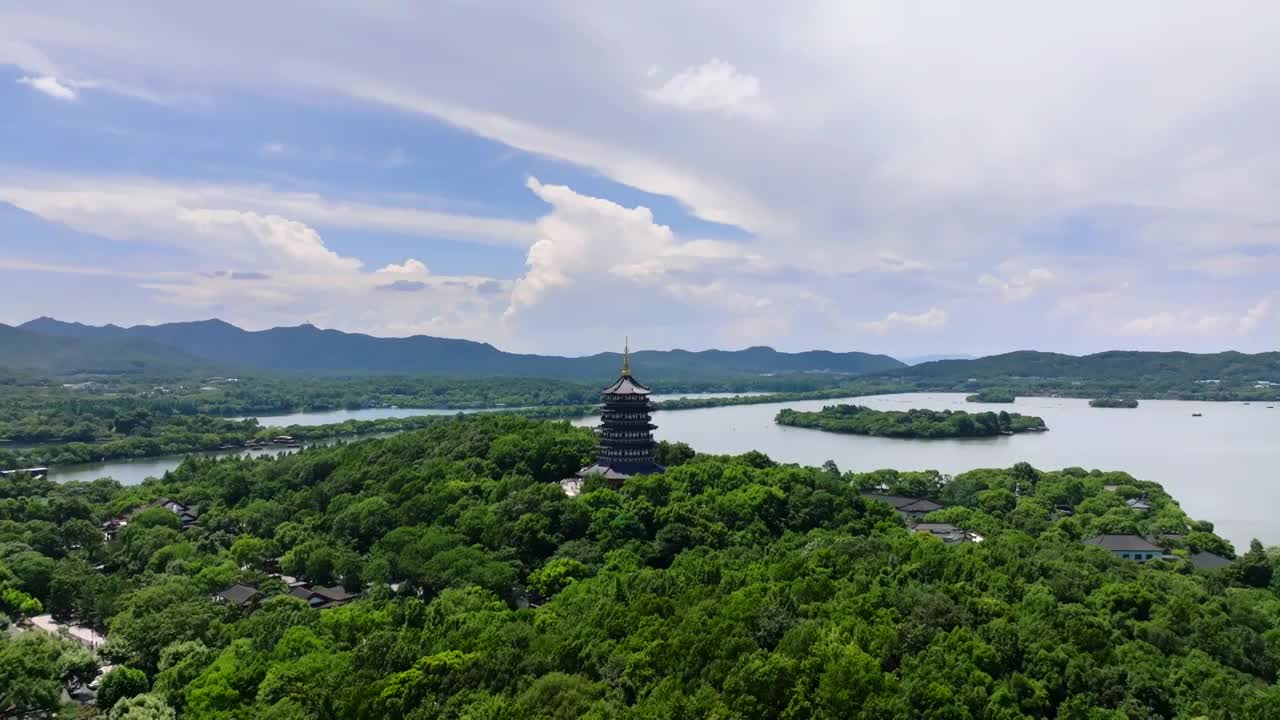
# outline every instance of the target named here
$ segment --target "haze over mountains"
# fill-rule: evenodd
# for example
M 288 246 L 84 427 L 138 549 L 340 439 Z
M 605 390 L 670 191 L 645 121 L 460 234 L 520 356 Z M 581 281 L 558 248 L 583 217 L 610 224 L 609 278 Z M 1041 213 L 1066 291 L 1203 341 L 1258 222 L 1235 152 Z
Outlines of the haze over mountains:
M 443 375 L 464 377 L 501 376 L 597 379 L 615 374 L 621 363 L 620 353 L 603 353 L 577 358 L 507 353 L 486 343 L 424 336 L 385 338 L 321 329 L 308 325 L 250 332 L 219 320 L 128 327 L 85 325 L 41 317 L 15 328 L 1 327 L 0 365 L 59 373 L 84 372 L 129 372 L 146 368 L 164 370 L 187 365 L 231 370 L 297 373 L 378 373 Z M 723 376 L 737 374 L 820 372 L 862 374 L 897 369 L 905 365 L 886 355 L 816 351 L 786 354 L 764 346 L 735 351 L 636 351 L 632 357 L 646 378 Z

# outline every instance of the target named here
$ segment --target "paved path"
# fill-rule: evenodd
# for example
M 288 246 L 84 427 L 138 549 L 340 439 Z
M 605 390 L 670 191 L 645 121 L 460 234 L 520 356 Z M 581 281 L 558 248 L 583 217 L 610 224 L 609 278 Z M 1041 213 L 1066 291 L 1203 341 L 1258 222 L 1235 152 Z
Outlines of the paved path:
M 58 634 L 65 629 L 69 635 L 86 646 L 95 649 L 99 648 L 105 641 L 105 637 L 88 627 L 84 626 L 62 624 L 53 619 L 51 615 L 32 616 L 31 621 L 36 628 L 52 634 Z

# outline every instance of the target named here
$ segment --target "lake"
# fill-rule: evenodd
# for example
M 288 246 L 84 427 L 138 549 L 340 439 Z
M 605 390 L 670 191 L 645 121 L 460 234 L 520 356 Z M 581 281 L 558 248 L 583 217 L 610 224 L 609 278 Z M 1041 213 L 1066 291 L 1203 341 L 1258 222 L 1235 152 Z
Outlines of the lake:
M 285 427 L 289 425 L 309 426 L 340 423 L 350 420 L 369 420 L 420 416 L 468 414 L 478 412 L 507 411 L 522 408 L 499 407 L 462 409 L 420 408 L 375 408 L 305 412 L 277 415 L 264 415 L 254 416 L 263 427 Z M 754 396 L 766 394 L 762 392 L 745 392 L 737 393 L 726 392 L 722 393 L 691 393 L 653 394 L 650 399 L 657 401 L 694 397 L 701 398 L 718 398 L 742 396 Z
M 773 417 L 781 406 L 810 411 L 841 401 L 827 400 L 656 412 L 657 438 L 686 442 L 701 452 L 734 454 L 756 449 L 779 461 L 816 465 L 831 458 L 844 470 L 864 471 L 882 468 L 906 470 L 936 469 L 951 474 L 982 467 L 1006 467 L 1024 460 L 1043 470 L 1073 466 L 1130 472 L 1135 478 L 1160 482 L 1193 518 L 1209 520 L 1242 551 L 1253 536 L 1268 544 L 1280 544 L 1280 408 L 1269 409 L 1263 404 L 1168 401 L 1143 401 L 1138 409 L 1090 409 L 1085 399 L 1021 398 L 1011 406 L 966 403 L 962 394 L 922 393 L 856 398 L 857 403 L 884 410 L 917 408 L 1008 411 L 1042 416 L 1050 432 L 965 440 L 904 440 L 845 435 L 774 425 Z M 52 468 L 51 478 L 61 481 L 111 476 L 125 484 L 133 484 L 177 466 L 180 456 Z M 317 424 L 392 416 L 370 414 L 389 411 L 422 416 L 423 410 L 348 410 L 339 420 L 318 412 L 273 418 L 268 424 Z M 574 424 L 594 426 L 596 418 L 581 418 Z

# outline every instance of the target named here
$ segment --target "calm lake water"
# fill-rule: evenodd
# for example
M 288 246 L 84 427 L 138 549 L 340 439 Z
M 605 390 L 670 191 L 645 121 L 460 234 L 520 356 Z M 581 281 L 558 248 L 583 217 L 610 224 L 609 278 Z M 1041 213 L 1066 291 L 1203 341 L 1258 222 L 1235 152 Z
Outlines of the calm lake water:
M 268 427 L 284 427 L 290 425 L 312 426 L 316 425 L 341 423 L 350 420 L 369 420 L 406 417 L 438 415 L 455 415 L 461 413 L 485 412 L 518 409 L 505 407 L 464 409 L 378 408 L 306 412 L 278 415 L 256 415 L 260 425 Z M 758 392 L 726 393 L 696 393 L 656 394 L 651 396 L 651 400 L 658 401 L 691 397 L 706 398 L 715 398 L 762 395 L 767 393 Z
M 814 409 L 841 401 L 827 400 L 661 412 L 655 414 L 658 439 L 686 442 L 701 452 L 734 454 L 757 449 L 780 461 L 817 465 L 830 458 L 844 470 L 863 471 L 884 468 L 907 470 L 935 469 L 952 474 L 983 467 L 1005 467 L 1024 460 L 1044 470 L 1078 466 L 1088 469 L 1123 470 L 1140 479 L 1159 481 L 1192 517 L 1214 521 L 1218 531 L 1242 550 L 1253 536 L 1268 544 L 1280 544 L 1280 408 L 1268 409 L 1265 404 L 1145 401 L 1136 409 L 1090 409 L 1085 399 L 1021 398 L 1012 406 L 967 404 L 961 394 L 923 393 L 858 398 L 855 402 L 879 409 L 1006 410 L 1044 417 L 1050 432 L 967 440 L 903 440 L 843 435 L 774 425 L 773 418 L 779 408 Z M 53 468 L 50 476 L 56 480 L 89 480 L 108 475 L 129 485 L 178 466 L 181 456 Z M 354 419 L 434 414 L 422 410 L 379 409 L 260 418 L 266 425 L 319 424 Z M 596 418 L 582 418 L 574 424 L 594 426 Z

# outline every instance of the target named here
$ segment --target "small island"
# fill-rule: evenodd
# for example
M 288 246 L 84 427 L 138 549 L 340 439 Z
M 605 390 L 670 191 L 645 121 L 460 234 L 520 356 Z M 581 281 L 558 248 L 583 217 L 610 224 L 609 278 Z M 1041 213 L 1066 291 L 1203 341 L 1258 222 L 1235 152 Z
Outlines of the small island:
M 809 412 L 783 409 L 775 417 L 776 424 L 840 433 L 907 439 L 932 439 L 986 437 L 1048 430 L 1042 418 L 1004 412 L 969 413 L 964 411 L 939 411 L 924 409 L 914 409 L 906 411 L 880 411 L 858 405 L 835 405 L 824 407 L 821 411 Z
M 1012 391 L 1000 389 L 988 389 L 966 397 L 966 401 L 978 403 L 1012 403 L 1016 401 L 1016 396 Z
M 1138 400 L 1129 398 L 1098 398 L 1090 401 L 1089 406 L 1097 408 L 1137 408 L 1139 404 Z

